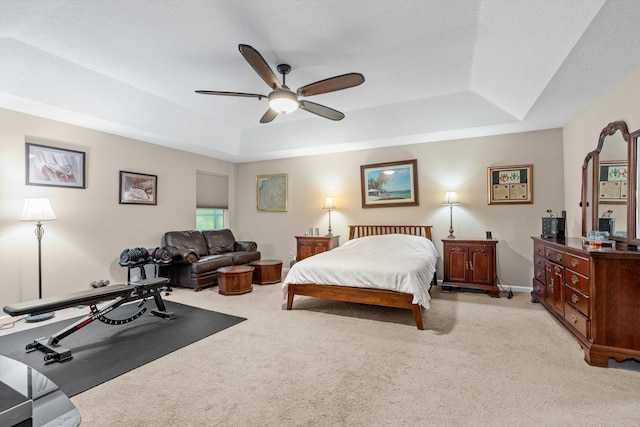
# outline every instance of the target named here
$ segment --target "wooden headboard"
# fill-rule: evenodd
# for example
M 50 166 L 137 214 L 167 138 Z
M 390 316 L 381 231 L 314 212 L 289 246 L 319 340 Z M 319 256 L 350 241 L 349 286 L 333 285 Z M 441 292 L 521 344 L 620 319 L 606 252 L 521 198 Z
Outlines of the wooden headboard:
M 385 225 L 349 225 L 349 240 L 356 238 L 374 235 L 397 234 L 406 234 L 426 237 L 430 240 L 432 239 L 431 230 L 432 226 L 424 225 L 395 225 L 391 226 Z

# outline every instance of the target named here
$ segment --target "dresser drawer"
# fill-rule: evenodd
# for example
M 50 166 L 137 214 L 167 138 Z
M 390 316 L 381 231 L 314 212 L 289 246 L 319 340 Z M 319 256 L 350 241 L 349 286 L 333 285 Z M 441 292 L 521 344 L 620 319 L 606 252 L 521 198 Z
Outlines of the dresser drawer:
M 582 257 L 569 253 L 564 253 L 562 264 L 568 268 L 585 276 L 589 276 L 589 259 Z
M 561 264 L 562 264 L 564 252 L 548 247 L 545 247 L 544 252 L 544 257 L 549 260 L 556 263 Z
M 546 288 L 544 284 L 540 281 L 535 279 L 532 281 L 533 289 L 534 293 L 541 299 L 545 299 L 546 297 Z
M 535 242 L 534 243 L 534 254 L 540 256 L 540 257 L 544 257 L 544 251 L 545 245 L 541 243 Z
M 534 279 L 537 280 L 542 283 L 545 283 L 545 274 L 544 265 L 540 267 L 536 265 L 534 268 Z
M 565 269 L 565 283 L 568 285 L 573 287 L 588 296 L 590 295 L 590 291 L 589 280 L 588 278 L 577 273 L 569 269 Z
M 544 258 L 540 256 L 536 255 L 534 255 L 534 266 L 544 268 Z
M 589 297 L 585 295 L 581 292 L 565 284 L 565 302 L 567 303 L 582 313 L 586 318 L 590 317 L 589 302 Z
M 567 321 L 583 336 L 588 339 L 589 335 L 590 324 L 589 319 L 565 301 L 565 307 L 564 316 Z

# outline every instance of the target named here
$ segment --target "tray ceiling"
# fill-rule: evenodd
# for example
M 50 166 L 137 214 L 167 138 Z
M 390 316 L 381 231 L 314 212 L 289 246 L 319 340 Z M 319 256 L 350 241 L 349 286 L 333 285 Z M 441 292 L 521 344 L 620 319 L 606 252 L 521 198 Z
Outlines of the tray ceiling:
M 153 143 L 235 162 L 241 162 L 562 127 L 605 91 L 640 66 L 640 7 L 637 2 L 621 0 L 447 0 L 396 0 L 390 1 L 340 0 L 263 0 L 209 1 L 140 0 L 91 2 L 70 0 L 2 0 L 0 7 L 0 106 Z M 197 95 L 193 90 L 200 89 L 268 94 L 269 89 L 238 52 L 240 42 L 256 47 L 276 73 L 276 65 L 284 62 L 293 66 L 286 83 L 292 88 L 351 71 L 364 74 L 366 82 L 354 88 L 307 98 L 345 113 L 346 118 L 337 123 L 299 110 L 266 124 L 258 123 L 267 108 L 267 100 Z

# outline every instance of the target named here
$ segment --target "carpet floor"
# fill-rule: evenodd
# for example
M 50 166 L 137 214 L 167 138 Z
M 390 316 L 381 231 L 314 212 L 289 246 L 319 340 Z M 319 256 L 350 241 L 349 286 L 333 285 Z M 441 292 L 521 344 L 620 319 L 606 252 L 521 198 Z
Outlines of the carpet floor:
M 242 317 L 248 320 L 173 352 L 71 398 L 81 414 L 84 426 L 99 427 L 194 426 L 379 427 L 394 426 L 505 426 L 611 427 L 640 425 L 640 372 L 622 365 L 607 369 L 588 366 L 578 342 L 538 304 L 531 304 L 529 294 L 517 293 L 510 299 L 463 292 L 441 293 L 439 285 L 432 290 L 432 308 L 423 312 L 425 331 L 417 331 L 411 311 L 296 297 L 292 311 L 285 310 L 280 284 L 254 287 L 253 292 L 237 296 L 221 296 L 215 287 L 198 292 L 177 288 L 165 299 Z
M 45 364 L 43 358 L 44 353 L 39 351 L 25 352 L 25 346 L 34 340 L 43 337 L 48 337 L 80 319 L 82 316 L 50 323 L 40 326 L 0 337 L 0 354 L 22 362 L 34 368 L 52 380 L 68 396 L 73 396 L 114 378 L 179 349 L 232 326 L 246 319 L 165 300 L 167 311 L 174 312 L 177 317 L 170 321 L 150 314 L 151 308 L 156 308 L 152 300 L 147 305 L 147 312 L 137 319 L 123 325 L 108 325 L 99 321 L 95 321 L 65 338 L 60 343 L 62 347 L 70 348 L 74 359 L 61 363 L 57 362 Z M 109 313 L 108 317 L 115 319 L 124 319 L 139 310 L 136 304 L 127 304 Z

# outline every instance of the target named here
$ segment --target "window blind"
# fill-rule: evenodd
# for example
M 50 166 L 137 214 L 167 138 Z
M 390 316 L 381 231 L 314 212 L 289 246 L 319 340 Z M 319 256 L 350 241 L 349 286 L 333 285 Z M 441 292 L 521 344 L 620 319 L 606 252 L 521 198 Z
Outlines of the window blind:
M 228 209 L 228 176 L 224 175 L 220 175 L 202 171 L 196 171 L 196 208 L 207 208 Z

